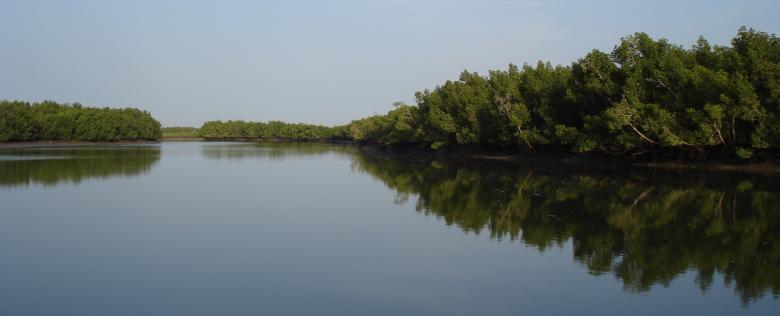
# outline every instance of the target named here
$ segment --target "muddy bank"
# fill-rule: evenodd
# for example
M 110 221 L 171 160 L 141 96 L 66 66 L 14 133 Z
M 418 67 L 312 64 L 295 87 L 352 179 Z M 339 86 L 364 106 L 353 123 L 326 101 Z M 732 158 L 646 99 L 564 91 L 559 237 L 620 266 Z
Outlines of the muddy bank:
M 412 145 L 396 146 L 385 146 L 361 144 L 359 149 L 364 153 L 368 154 L 409 159 L 430 159 L 452 161 L 496 161 L 552 168 L 571 167 L 587 170 L 655 169 L 684 172 L 690 171 L 743 173 L 765 175 L 780 175 L 780 160 L 771 157 L 752 161 L 742 161 L 726 159 L 715 157 L 698 161 L 681 158 L 671 159 L 667 157 L 633 157 L 629 155 L 613 155 L 602 153 L 573 153 L 559 149 L 546 149 L 533 152 L 522 152 L 515 150 L 503 148 L 453 148 L 435 151 L 430 149 Z
M 160 141 L 191 141 L 214 142 L 256 142 L 260 143 L 287 142 L 302 142 L 304 143 L 309 142 L 324 143 L 347 144 L 357 144 L 358 142 L 350 140 L 321 139 L 301 139 L 279 138 L 207 138 L 173 137 L 163 137 Z
M 164 137 L 157 141 L 97 141 L 93 142 L 85 141 L 41 141 L 19 142 L 0 142 L 0 149 L 42 148 L 53 147 L 97 146 L 108 145 L 127 145 L 150 144 L 158 144 L 162 142 L 310 142 L 348 144 L 357 143 L 353 141 L 337 140 L 287 139 L 271 139 L 239 138 L 215 139 L 192 137 Z
M 162 142 L 195 142 L 206 141 L 206 139 L 197 137 L 163 137 L 159 140 Z
M 116 142 L 102 141 L 91 142 L 87 141 L 32 141 L 28 142 L 0 142 L 0 149 L 11 149 L 34 148 L 74 147 L 79 146 L 93 146 L 116 145 L 127 145 L 150 144 L 158 144 L 160 141 L 114 141 Z

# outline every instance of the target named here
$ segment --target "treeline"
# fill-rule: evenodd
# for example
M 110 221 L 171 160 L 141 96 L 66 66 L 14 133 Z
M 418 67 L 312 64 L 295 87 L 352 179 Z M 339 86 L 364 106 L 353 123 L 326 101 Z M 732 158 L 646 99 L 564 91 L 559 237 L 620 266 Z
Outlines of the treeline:
M 199 128 L 193 127 L 162 127 L 161 130 L 161 138 L 195 138 L 199 137 Z
M 39 103 L 30 103 L 18 101 L 0 101 L 0 141 L 70 140 L 87 141 L 155 140 L 160 138 L 160 123 L 147 112 L 132 108 L 117 109 L 84 107 L 78 103 L 72 104 L 61 104 L 51 101 L 46 101 Z
M 638 153 L 669 149 L 702 152 L 706 149 L 723 149 L 744 158 L 751 157 L 757 149 L 780 148 L 780 42 L 776 36 L 742 27 L 729 46 L 711 46 L 703 37 L 689 50 L 663 39 L 655 40 L 642 32 L 623 38 L 610 54 L 595 50 L 568 66 L 556 66 L 541 62 L 536 65 L 511 66 L 506 70 L 493 70 L 486 76 L 464 71 L 458 81 L 449 81 L 433 89 L 416 93 L 416 105 L 397 104 L 389 113 L 357 120 L 348 125 L 349 134 L 353 139 L 383 144 L 418 143 L 437 148 L 456 145 L 518 146 L 530 150 L 545 146 L 564 146 L 575 152 L 603 151 L 611 153 Z
M 213 121 L 205 122 L 199 130 L 199 136 L 208 139 L 232 139 L 241 138 L 264 139 L 271 139 L 275 138 L 282 139 L 304 140 L 325 139 L 350 139 L 345 126 L 330 127 L 318 125 L 298 123 L 286 123 L 278 121 L 260 122 L 250 122 L 238 120 L 233 120 L 229 121 Z

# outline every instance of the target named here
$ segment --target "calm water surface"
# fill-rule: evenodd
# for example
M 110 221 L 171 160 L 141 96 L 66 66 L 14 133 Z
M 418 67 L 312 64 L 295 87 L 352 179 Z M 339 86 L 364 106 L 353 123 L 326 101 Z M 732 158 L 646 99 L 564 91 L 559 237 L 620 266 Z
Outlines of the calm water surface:
M 195 143 L 165 143 L 161 145 L 0 150 L 0 315 L 380 315 L 538 315 L 542 314 L 613 315 L 780 315 L 780 185 L 774 177 L 627 171 L 601 172 L 492 163 L 460 163 L 365 156 L 352 146 L 314 144 Z

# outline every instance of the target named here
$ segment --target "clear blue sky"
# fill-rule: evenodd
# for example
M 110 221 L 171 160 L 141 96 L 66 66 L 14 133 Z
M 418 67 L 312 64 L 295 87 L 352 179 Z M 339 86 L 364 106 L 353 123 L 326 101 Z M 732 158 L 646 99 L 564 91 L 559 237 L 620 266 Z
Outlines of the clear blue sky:
M 689 47 L 702 34 L 714 44 L 727 44 L 742 24 L 771 33 L 780 33 L 780 1 L 671 1 L 475 0 L 425 0 L 245 1 L 70 1 L 2 0 L 0 4 L 0 99 L 51 100 L 97 106 L 132 106 L 148 110 L 166 126 L 181 125 L 197 126 L 209 119 L 278 120 L 324 124 L 339 124 L 371 114 L 387 112 L 394 101 L 413 102 L 413 93 L 456 77 L 464 69 L 485 73 L 492 69 L 541 60 L 567 64 L 595 48 L 609 52 L 621 36 L 640 31 Z

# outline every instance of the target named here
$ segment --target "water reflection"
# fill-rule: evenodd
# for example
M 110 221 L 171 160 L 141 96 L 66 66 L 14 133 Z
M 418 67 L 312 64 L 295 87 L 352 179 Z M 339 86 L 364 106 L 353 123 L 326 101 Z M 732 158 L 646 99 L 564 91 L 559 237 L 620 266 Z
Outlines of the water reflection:
M 101 147 L 76 147 L 8 150 L 0 151 L 0 187 L 26 186 L 33 184 L 41 184 L 45 186 L 53 186 L 62 182 L 68 182 L 77 184 L 86 179 L 96 178 L 125 177 L 137 176 L 148 173 L 154 164 L 160 160 L 160 146 L 103 146 Z
M 595 275 L 611 273 L 621 280 L 627 292 L 644 292 L 656 285 L 666 286 L 677 277 L 688 271 L 696 271 L 698 287 L 707 292 L 717 274 L 723 275 L 723 283 L 733 288 L 745 305 L 766 295 L 780 296 L 780 197 L 777 180 L 762 177 L 738 178 L 701 174 L 687 176 L 667 173 L 656 174 L 641 172 L 614 174 L 580 173 L 570 170 L 557 173 L 532 168 L 492 164 L 480 166 L 472 164 L 458 166 L 440 162 L 420 162 L 356 155 L 352 167 L 378 179 L 397 192 L 397 202 L 404 202 L 412 195 L 417 197 L 417 211 L 439 217 L 449 225 L 456 225 L 467 232 L 488 233 L 495 238 L 517 239 L 542 251 L 572 240 L 574 250 L 573 257 Z
M 690 270 L 697 274 L 696 282 L 703 292 L 718 282 L 730 286 L 746 305 L 767 295 L 780 296 L 780 180 L 761 176 L 730 176 L 722 174 L 683 174 L 640 171 L 600 172 L 551 166 L 533 167 L 494 163 L 465 163 L 401 159 L 362 154 L 356 146 L 313 143 L 203 143 L 191 150 L 209 160 L 276 159 L 337 155 L 351 160 L 353 170 L 370 175 L 396 192 L 396 203 L 416 200 L 417 212 L 436 217 L 469 233 L 488 234 L 494 238 L 521 242 L 542 251 L 572 242 L 574 260 L 583 264 L 594 275 L 613 275 L 619 279 L 627 292 L 645 292 L 656 286 L 666 286 Z M 156 146 L 123 146 L 0 151 L 0 186 L 23 186 L 36 183 L 50 186 L 62 182 L 78 183 L 84 179 L 135 176 L 147 173 L 160 159 L 160 148 Z
M 303 156 L 324 156 L 330 154 L 352 155 L 358 152 L 358 148 L 350 143 L 330 143 L 308 142 L 240 142 L 238 143 L 204 143 L 201 147 L 203 157 L 210 159 L 242 159 L 257 158 L 278 160 L 294 156 L 298 157 Z

